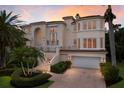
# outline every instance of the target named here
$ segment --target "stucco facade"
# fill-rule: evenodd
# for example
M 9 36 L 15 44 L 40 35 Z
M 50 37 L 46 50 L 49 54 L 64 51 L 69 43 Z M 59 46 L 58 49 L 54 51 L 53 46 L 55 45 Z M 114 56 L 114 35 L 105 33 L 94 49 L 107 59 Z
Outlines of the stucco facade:
M 46 22 L 44 21 L 32 23 L 31 24 L 22 26 L 22 29 L 26 32 L 26 36 L 30 41 L 27 42 L 27 45 L 39 48 L 41 48 L 46 52 L 55 52 L 57 47 L 60 51 L 60 60 L 67 60 L 70 56 L 70 61 L 73 56 L 94 57 L 98 57 L 100 58 L 100 62 L 105 62 L 106 57 L 105 46 L 105 33 L 104 20 L 103 16 L 97 15 L 82 17 L 81 18 L 79 14 L 77 14 L 75 18 L 73 16 L 69 16 L 63 17 L 63 21 L 56 21 Z M 77 50 L 79 51 L 76 51 Z M 86 51 L 83 51 L 84 50 Z

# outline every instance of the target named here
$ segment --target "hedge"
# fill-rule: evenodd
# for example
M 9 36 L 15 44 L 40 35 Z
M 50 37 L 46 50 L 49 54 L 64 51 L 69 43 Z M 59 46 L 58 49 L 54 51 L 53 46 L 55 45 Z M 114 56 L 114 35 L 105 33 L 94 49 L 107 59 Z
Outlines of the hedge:
M 9 76 L 17 69 L 13 68 L 4 68 L 6 69 L 1 69 L 0 72 L 0 76 Z
M 109 86 L 119 81 L 120 78 L 119 73 L 119 69 L 117 67 L 113 66 L 109 63 L 101 63 L 100 65 L 101 67 L 101 71 L 103 75 L 107 86 Z
M 12 80 L 11 79 L 11 84 L 16 87 L 21 87 L 22 88 L 29 87 L 33 87 L 44 84 L 45 83 L 46 83 L 51 76 L 50 74 L 46 73 L 34 73 L 37 74 L 31 77 L 26 77 L 22 76 L 23 74 L 21 69 L 19 69 L 15 71 L 11 76 Z
M 69 68 L 70 68 L 72 63 L 70 62 L 72 61 L 62 61 L 58 63 L 51 66 L 51 72 L 58 73 L 63 73 Z

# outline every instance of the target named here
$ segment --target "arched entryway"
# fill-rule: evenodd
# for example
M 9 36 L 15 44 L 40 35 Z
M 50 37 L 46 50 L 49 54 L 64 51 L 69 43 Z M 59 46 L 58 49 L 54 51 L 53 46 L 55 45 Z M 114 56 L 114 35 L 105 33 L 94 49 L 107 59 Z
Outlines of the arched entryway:
M 34 45 L 36 46 L 40 46 L 42 41 L 43 34 L 40 28 L 36 28 L 34 32 Z

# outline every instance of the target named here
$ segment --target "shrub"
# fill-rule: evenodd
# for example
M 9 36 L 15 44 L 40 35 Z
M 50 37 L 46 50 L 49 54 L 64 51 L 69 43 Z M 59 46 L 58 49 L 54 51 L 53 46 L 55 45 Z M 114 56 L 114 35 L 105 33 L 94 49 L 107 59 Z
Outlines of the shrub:
M 37 86 L 43 84 L 48 81 L 48 79 L 52 76 L 50 74 L 46 73 L 33 73 L 35 74 L 31 77 L 27 77 L 23 76 L 22 70 L 20 69 L 16 70 L 11 76 L 12 77 L 11 84 L 15 86 L 16 87 L 23 87 L 21 88 L 26 87 L 32 87 Z
M 1 69 L 0 72 L 0 76 L 10 76 L 15 70 L 15 68 L 4 68 L 6 69 Z
M 71 61 L 65 61 L 67 65 L 67 68 L 70 68 L 72 64 Z
M 107 87 L 108 86 L 115 83 L 119 80 L 119 69 L 117 67 L 113 66 L 109 63 L 102 63 L 104 64 L 100 64 L 101 68 L 101 71 L 103 75 L 106 82 Z
M 14 62 L 7 64 L 7 68 L 19 67 L 20 68 L 21 67 L 20 63 L 12 61 Z M 35 63 L 32 61 L 29 62 L 28 60 L 29 69 L 30 67 L 31 69 L 34 64 L 34 67 L 37 66 L 38 62 L 35 62 Z M 22 62 L 24 67 L 27 67 L 27 62 Z
M 58 73 L 62 73 L 66 71 L 67 69 L 71 67 L 71 62 L 69 61 L 62 61 L 58 63 L 51 66 L 51 72 Z

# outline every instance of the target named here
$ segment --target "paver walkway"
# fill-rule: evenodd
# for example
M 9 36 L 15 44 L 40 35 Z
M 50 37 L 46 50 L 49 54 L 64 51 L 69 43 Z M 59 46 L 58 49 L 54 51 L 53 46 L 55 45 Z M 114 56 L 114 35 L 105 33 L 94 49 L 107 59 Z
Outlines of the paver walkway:
M 68 70 L 63 74 L 57 74 L 51 73 L 54 75 L 49 79 L 55 81 L 50 87 L 51 88 L 105 88 L 105 83 L 102 75 L 101 74 L 100 70 L 92 69 L 88 69 L 76 68 L 72 68 Z

